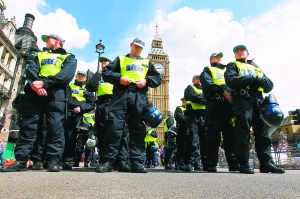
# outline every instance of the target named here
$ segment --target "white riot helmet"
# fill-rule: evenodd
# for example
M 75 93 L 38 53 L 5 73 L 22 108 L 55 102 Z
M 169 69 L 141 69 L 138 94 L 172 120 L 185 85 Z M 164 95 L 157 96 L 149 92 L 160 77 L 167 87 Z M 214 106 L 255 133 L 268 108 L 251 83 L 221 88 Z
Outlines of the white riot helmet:
M 89 137 L 86 143 L 87 148 L 92 149 L 96 146 L 97 142 L 96 137 L 93 135 L 89 136 Z

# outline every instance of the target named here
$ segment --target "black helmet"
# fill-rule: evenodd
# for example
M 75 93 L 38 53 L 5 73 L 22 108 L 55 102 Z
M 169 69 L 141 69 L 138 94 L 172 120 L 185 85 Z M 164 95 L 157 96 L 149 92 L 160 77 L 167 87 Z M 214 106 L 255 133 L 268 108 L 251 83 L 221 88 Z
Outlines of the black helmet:
M 146 124 L 147 125 L 153 128 L 155 128 L 162 122 L 163 118 L 161 111 L 156 107 L 154 106 L 153 105 L 152 101 L 148 101 L 148 102 L 145 108 L 144 113 L 144 121 Z
M 268 131 L 265 131 L 262 136 L 267 137 L 269 137 L 281 124 L 284 118 L 284 114 L 280 107 L 279 106 L 277 101 L 274 95 L 270 94 L 270 95 L 266 97 L 260 109 L 260 117 L 269 128 Z
M 281 109 L 277 104 L 266 104 L 268 105 L 263 105 L 263 107 L 261 109 L 261 114 L 260 116 L 261 118 L 268 126 L 273 127 L 279 127 L 281 124 L 284 118 L 284 114 Z

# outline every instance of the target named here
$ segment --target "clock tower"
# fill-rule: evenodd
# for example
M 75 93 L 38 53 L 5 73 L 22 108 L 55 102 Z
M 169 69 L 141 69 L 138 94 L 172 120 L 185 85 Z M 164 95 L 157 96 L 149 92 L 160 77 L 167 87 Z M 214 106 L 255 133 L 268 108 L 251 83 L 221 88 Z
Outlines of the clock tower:
M 165 118 L 167 116 L 167 112 L 169 109 L 169 77 L 170 79 L 169 70 L 169 59 L 168 54 L 164 52 L 163 48 L 163 44 L 161 39 L 158 33 L 157 24 L 156 26 L 156 31 L 154 37 L 152 41 L 150 52 L 148 54 L 148 58 L 154 65 L 157 70 L 161 74 L 162 78 L 162 82 L 160 86 L 154 89 L 153 88 L 149 88 L 147 95 L 148 98 L 153 101 L 154 105 L 159 108 Z M 159 136 L 159 138 L 164 138 L 163 121 L 156 129 L 157 132 Z

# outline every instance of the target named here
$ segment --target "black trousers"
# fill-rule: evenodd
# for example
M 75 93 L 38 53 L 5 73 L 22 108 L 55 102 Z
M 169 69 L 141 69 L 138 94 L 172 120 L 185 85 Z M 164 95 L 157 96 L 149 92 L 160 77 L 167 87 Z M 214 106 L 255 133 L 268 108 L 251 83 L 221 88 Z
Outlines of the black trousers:
M 234 118 L 233 110 L 232 106 L 226 101 L 208 101 L 206 108 L 206 123 L 208 131 L 207 138 L 207 165 L 213 167 L 217 166 L 218 160 L 218 150 L 220 145 L 221 137 L 220 133 L 222 132 L 224 149 L 226 158 L 229 166 L 237 166 L 239 161 L 235 158 L 233 142 L 234 138 L 234 129 L 231 123 L 231 118 Z
M 147 160 L 146 165 L 151 165 L 155 166 L 156 165 L 155 152 L 151 150 L 151 146 L 155 144 L 153 143 L 149 143 L 151 144 L 147 144 L 146 151 L 146 158 Z
M 79 133 L 76 140 L 76 144 L 74 160 L 75 163 L 79 163 L 81 160 L 82 155 L 84 147 L 89 136 L 92 132 L 86 133 L 79 132 Z M 84 162 L 86 163 L 90 163 L 92 159 L 92 155 L 93 150 L 86 147 L 84 153 L 85 151 L 85 157 Z
M 106 124 L 107 128 L 106 132 L 104 136 L 104 148 L 103 161 L 107 161 L 114 162 L 117 156 L 120 147 L 120 143 L 124 132 L 124 127 L 126 119 L 128 123 L 129 139 L 130 159 L 135 160 L 142 162 L 144 158 L 145 147 L 144 140 L 146 133 L 146 129 L 145 125 L 143 121 L 143 110 L 146 105 L 147 99 L 145 94 L 130 90 L 119 90 L 116 91 L 108 108 L 108 119 Z
M 103 162 L 104 148 L 104 137 L 107 130 L 107 125 L 108 113 L 108 109 L 111 99 L 106 97 L 105 99 L 101 99 L 101 97 L 98 97 L 98 101 L 95 114 L 95 127 L 97 135 L 98 141 L 98 146 L 100 157 L 100 163 Z M 117 165 L 120 161 L 124 161 L 128 162 L 129 160 L 129 146 L 128 148 L 129 140 L 129 131 L 127 127 L 127 124 L 125 122 L 124 127 L 123 134 L 121 139 L 118 151 L 118 154 L 116 158 L 116 163 Z
M 170 144 L 170 146 L 165 145 L 164 150 L 165 158 L 164 156 L 164 161 L 165 165 L 172 165 L 172 164 L 175 160 L 174 158 L 176 149 L 177 145 L 176 147 L 176 142 L 170 142 L 172 141 L 167 139 L 169 139 L 167 135 L 167 132 L 165 132 L 164 135 L 165 142 L 167 143 L 168 142 L 173 144 Z M 177 138 L 176 139 L 177 141 Z
M 176 143 L 177 147 L 176 156 L 176 160 L 174 160 L 178 162 L 181 159 L 183 158 L 185 143 L 185 128 L 184 124 L 177 126 L 177 132 Z
M 45 140 L 47 131 L 46 130 L 46 123 L 44 118 L 43 120 L 43 124 L 40 131 L 39 129 L 37 132 L 37 137 L 34 143 L 34 144 L 33 148 L 31 152 L 30 159 L 34 162 L 40 162 L 47 161 L 47 157 L 46 156 L 47 152 L 46 151 Z
M 65 109 L 65 91 L 62 89 L 58 89 L 54 90 L 48 90 L 48 97 L 39 97 L 36 93 L 29 89 L 25 94 L 19 101 L 18 108 L 17 108 L 21 115 L 19 122 L 20 129 L 19 133 L 19 137 L 16 144 L 15 152 L 15 156 L 17 161 L 27 161 L 31 152 L 33 148 L 34 143 L 37 138 L 37 134 L 42 131 L 43 124 L 45 119 L 46 126 L 46 130 L 45 143 L 48 161 L 54 160 L 59 161 L 62 157 L 65 142 L 64 137 L 64 132 L 63 123 L 65 115 L 64 113 Z
M 75 155 L 76 142 L 79 131 L 76 127 L 77 123 L 81 121 L 81 116 L 77 114 L 75 114 L 73 110 L 70 110 L 68 113 L 68 122 L 64 125 L 65 129 L 65 148 L 62 159 L 63 162 L 68 162 L 72 161 Z M 86 133 L 88 133 L 87 131 Z
M 206 141 L 207 133 L 207 129 L 205 125 L 205 113 L 203 112 L 193 112 L 187 114 L 187 116 L 185 138 L 184 158 L 183 159 L 185 164 L 190 164 L 195 165 L 196 160 L 201 156 L 200 158 L 203 166 L 207 165 L 206 155 L 207 151 Z M 200 155 L 199 152 L 199 147 L 200 149 Z M 199 145 L 200 142 L 200 147 Z
M 259 161 L 262 166 L 270 164 L 272 162 L 272 158 L 270 154 L 271 152 L 271 138 L 264 137 L 260 136 L 260 135 L 265 127 L 265 123 L 260 119 L 259 108 L 263 101 L 263 96 L 255 96 L 251 94 L 247 97 L 243 96 L 238 96 L 233 98 L 234 113 L 236 117 L 236 125 L 234 133 L 234 144 L 235 154 L 240 164 L 248 164 L 249 158 L 249 148 L 250 132 L 250 128 L 253 127 L 255 138 L 255 146 L 257 154 Z

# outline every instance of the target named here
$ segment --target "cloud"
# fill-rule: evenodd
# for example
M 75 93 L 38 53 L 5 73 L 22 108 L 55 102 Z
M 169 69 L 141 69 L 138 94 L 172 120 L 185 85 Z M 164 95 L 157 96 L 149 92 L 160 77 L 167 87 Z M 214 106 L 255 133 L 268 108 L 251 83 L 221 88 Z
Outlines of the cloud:
M 223 63 L 226 64 L 234 59 L 232 48 L 238 44 L 243 44 L 247 45 L 250 54 L 249 58 L 255 58 L 255 62 L 262 67 L 267 76 L 271 78 L 275 85 L 275 87 L 271 93 L 277 97 L 281 107 L 285 113 L 300 107 L 300 92 L 297 86 L 299 83 L 299 65 L 297 62 L 298 52 L 297 40 L 299 44 L 300 29 L 297 28 L 300 16 L 300 2 L 296 0 L 285 1 L 257 18 L 250 19 L 248 18 L 240 22 L 233 20 L 233 13 L 229 10 L 222 9 L 216 10 L 195 10 L 188 7 L 184 7 L 172 13 L 166 14 L 161 11 L 157 11 L 155 19 L 150 24 L 144 25 L 144 36 L 148 44 L 151 43 L 155 29 L 155 23 L 158 23 L 158 31 L 163 41 L 164 50 L 168 53 L 170 61 L 170 107 L 172 110 L 181 103 L 180 98 L 184 95 L 184 90 L 188 84 L 191 84 L 191 79 L 194 74 L 198 74 L 202 72 L 203 68 L 209 64 L 209 56 L 212 52 L 221 51 L 224 53 Z
M 35 21 L 34 21 L 32 29 L 38 39 L 38 45 L 41 49 L 45 45 L 39 37 L 44 34 L 49 34 L 53 33 L 58 34 L 66 40 L 64 47 L 68 50 L 75 48 L 84 48 L 87 43 L 89 43 L 90 33 L 85 29 L 79 28 L 76 20 L 71 14 L 62 9 L 57 9 L 53 12 L 48 10 L 50 6 L 43 0 L 30 0 L 24 1 L 14 0 L 10 0 L 5 2 L 7 8 L 4 13 L 5 13 L 6 18 L 10 19 L 11 17 L 16 16 L 17 28 L 22 27 L 25 18 L 25 14 L 29 13 L 35 16 Z M 43 14 L 40 10 L 44 10 L 48 14 Z

